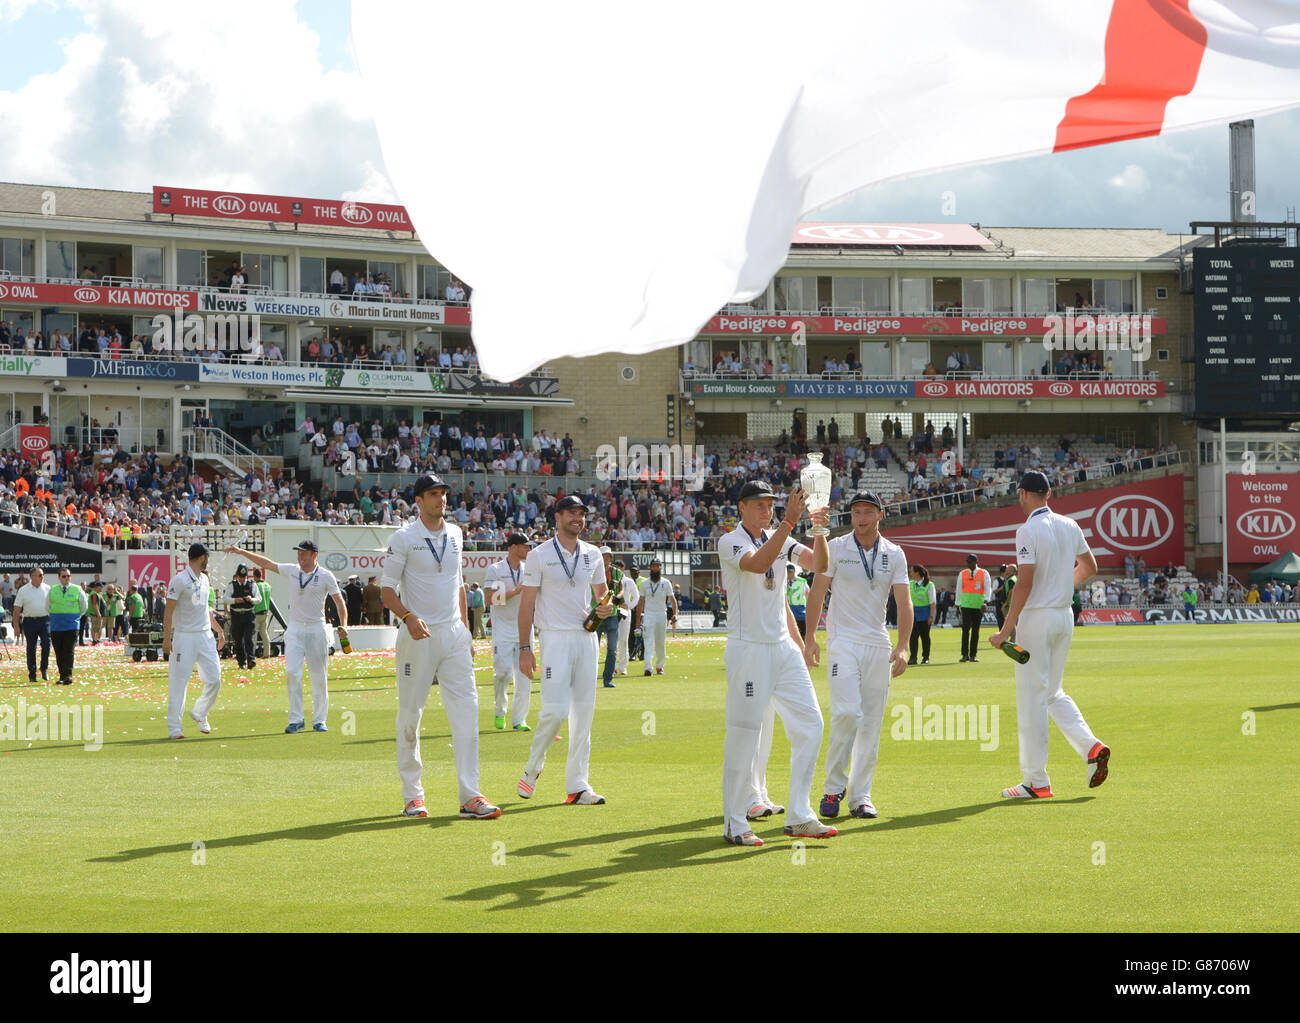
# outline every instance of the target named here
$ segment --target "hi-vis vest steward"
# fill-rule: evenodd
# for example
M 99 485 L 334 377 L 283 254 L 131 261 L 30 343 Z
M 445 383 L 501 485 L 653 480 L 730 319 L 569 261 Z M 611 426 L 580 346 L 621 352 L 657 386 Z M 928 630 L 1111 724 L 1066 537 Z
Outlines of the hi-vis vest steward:
M 984 591 L 984 571 L 979 569 L 973 570 L 967 569 L 962 571 L 959 577 L 958 605 L 964 608 L 982 609 L 986 601 L 987 595 Z
M 79 585 L 71 584 L 64 589 L 60 584 L 50 589 L 50 631 L 69 631 L 78 629 L 80 622 L 82 591 Z
M 915 621 L 928 621 L 930 614 L 929 584 L 910 581 L 911 600 L 913 605 L 914 617 Z

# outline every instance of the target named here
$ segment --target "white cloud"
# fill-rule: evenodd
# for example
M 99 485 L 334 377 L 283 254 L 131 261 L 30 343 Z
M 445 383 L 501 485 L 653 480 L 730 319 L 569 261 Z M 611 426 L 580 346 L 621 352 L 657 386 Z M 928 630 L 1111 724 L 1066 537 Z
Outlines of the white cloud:
M 1149 189 L 1150 183 L 1147 173 L 1142 166 L 1135 164 L 1127 164 L 1121 173 L 1108 179 L 1108 184 L 1112 187 L 1128 194 L 1132 197 L 1136 197 Z
M 361 97 L 361 83 L 355 71 L 325 70 L 320 61 L 320 37 L 300 20 L 294 0 L 228 0 L 217 6 L 158 0 L 69 0 L 70 32 L 78 13 L 85 21 L 84 29 L 61 44 L 63 66 L 36 76 L 14 91 L 0 91 L 0 136 L 22 141 L 0 150 L 0 180 L 146 191 L 155 183 L 333 197 L 352 187 L 357 195 L 397 201 L 383 170 L 376 133 Z M 0 0 L 0 19 L 20 18 L 25 0 Z

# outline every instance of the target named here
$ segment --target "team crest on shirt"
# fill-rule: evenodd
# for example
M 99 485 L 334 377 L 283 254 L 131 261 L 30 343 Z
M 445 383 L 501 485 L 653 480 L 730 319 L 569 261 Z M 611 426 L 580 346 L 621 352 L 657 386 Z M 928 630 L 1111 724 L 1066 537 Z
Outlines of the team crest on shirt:
M 733 545 L 733 555 L 739 555 L 742 549 L 740 545 Z
M 838 663 L 833 663 L 831 667 L 830 677 L 837 677 L 838 673 Z
M 409 662 L 404 664 L 404 673 L 405 677 L 411 677 L 412 672 L 411 669 L 411 665 Z
M 888 553 L 884 552 L 881 557 L 881 564 L 882 568 L 887 570 L 889 566 Z
M 745 697 L 753 697 L 754 693 L 754 686 L 752 681 L 747 681 L 745 684 Z

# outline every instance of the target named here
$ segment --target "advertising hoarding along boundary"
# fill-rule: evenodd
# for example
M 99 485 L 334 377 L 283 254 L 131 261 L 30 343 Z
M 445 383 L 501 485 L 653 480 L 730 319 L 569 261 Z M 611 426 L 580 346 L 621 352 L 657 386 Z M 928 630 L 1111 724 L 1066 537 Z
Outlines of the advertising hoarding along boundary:
M 1051 500 L 1052 509 L 1077 520 L 1100 567 L 1121 568 L 1126 554 L 1144 558 L 1149 567 L 1184 563 L 1184 476 L 1180 472 L 1166 477 L 1065 495 Z M 983 511 L 968 511 L 960 515 L 892 529 L 887 519 L 883 528 L 889 539 L 902 546 L 910 563 L 962 564 L 967 554 L 975 553 L 987 569 L 1000 562 L 1015 562 L 1015 533 L 1026 520 L 1017 505 Z
M 45 305 L 78 305 L 119 308 L 192 311 L 197 306 L 197 293 L 192 291 L 178 291 L 148 287 L 118 287 L 87 283 L 82 285 L 14 282 L 0 282 L 0 302 L 36 302 Z
M 1227 488 L 1228 560 L 1233 563 L 1267 564 L 1291 550 L 1300 550 L 1300 473 L 1251 475 L 1227 474 Z
M 1141 399 L 1165 397 L 1166 386 L 1163 380 L 921 380 L 917 381 L 784 379 L 738 380 L 687 380 L 686 385 L 691 394 L 700 397 L 889 398 L 933 398 L 946 399 L 1009 398 Z

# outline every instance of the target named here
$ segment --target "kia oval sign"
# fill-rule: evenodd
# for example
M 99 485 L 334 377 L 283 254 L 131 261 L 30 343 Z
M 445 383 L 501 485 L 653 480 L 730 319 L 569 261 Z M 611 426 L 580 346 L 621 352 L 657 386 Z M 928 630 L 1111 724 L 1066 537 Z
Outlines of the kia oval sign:
M 924 395 L 929 396 L 942 397 L 947 395 L 948 391 L 947 385 L 943 383 L 933 382 L 925 382 L 920 388 Z
M 1070 396 L 1074 390 L 1070 383 L 1058 381 L 1050 384 L 1048 389 L 1050 394 L 1054 396 Z
M 21 450 L 37 453 L 43 452 L 49 445 L 48 438 L 37 436 L 24 436 L 21 441 Z
M 212 208 L 217 212 L 229 216 L 238 216 L 244 213 L 246 206 L 245 200 L 238 196 L 229 194 L 222 194 L 212 200 Z
M 98 304 L 101 300 L 101 293 L 97 288 L 87 287 L 78 287 L 74 293 L 75 302 L 87 304 Z
M 1164 503 L 1152 497 L 1139 494 L 1128 494 L 1109 500 L 1097 510 L 1093 524 L 1096 534 L 1109 546 L 1125 551 L 1138 552 L 1152 549 L 1165 542 L 1173 533 L 1174 515 Z
M 1255 541 L 1278 541 L 1290 535 L 1296 529 L 1296 519 L 1288 512 L 1274 507 L 1244 512 L 1236 518 L 1236 528 L 1244 536 Z

